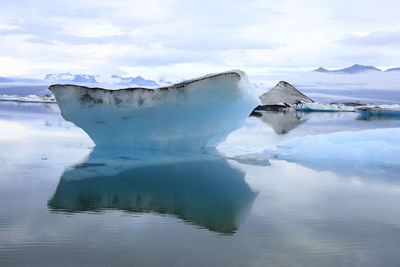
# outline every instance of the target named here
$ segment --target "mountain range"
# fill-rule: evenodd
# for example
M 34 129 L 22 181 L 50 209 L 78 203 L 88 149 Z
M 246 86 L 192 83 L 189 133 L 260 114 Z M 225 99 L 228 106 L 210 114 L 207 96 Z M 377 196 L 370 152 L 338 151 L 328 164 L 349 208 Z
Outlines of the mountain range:
M 333 70 L 328 70 L 322 67 L 318 67 L 320 68 L 314 70 L 314 72 L 331 73 L 353 74 L 357 74 L 359 73 L 372 71 L 381 72 L 382 70 L 373 66 L 368 66 L 356 64 L 349 67 L 341 69 Z M 392 68 L 385 70 L 385 72 L 389 72 L 400 71 L 400 68 Z
M 172 83 L 162 78 L 157 82 L 153 80 L 147 79 L 140 76 L 132 77 L 124 77 L 116 75 L 113 75 L 109 77 L 101 77 L 96 75 L 80 74 L 72 74 L 68 72 L 65 73 L 48 74 L 42 79 L 32 79 L 9 77 L 0 77 L 0 83 L 23 83 L 38 84 L 61 83 L 69 83 L 85 85 L 108 84 L 124 86 L 144 86 L 153 87 L 163 85 L 168 85 Z
M 140 76 L 132 77 L 123 77 L 116 75 L 112 75 L 111 78 L 112 78 L 114 82 L 113 81 L 114 84 L 123 85 L 133 85 L 131 84 L 138 86 L 158 86 L 160 85 L 156 82 L 152 80 L 144 79 L 144 78 Z
M 82 84 L 99 84 L 105 82 L 100 81 L 100 82 L 96 79 L 98 76 L 83 74 L 78 74 L 74 75 L 67 72 L 68 73 L 50 74 L 46 75 L 45 80 L 53 82 L 59 82 L 63 83 L 66 82 Z M 159 84 L 152 80 L 146 79 L 140 76 L 132 77 L 124 77 L 116 75 L 112 75 L 110 80 L 108 78 L 106 83 L 111 83 L 115 85 L 130 86 L 132 85 L 137 86 L 151 86 L 149 87 L 159 86 Z

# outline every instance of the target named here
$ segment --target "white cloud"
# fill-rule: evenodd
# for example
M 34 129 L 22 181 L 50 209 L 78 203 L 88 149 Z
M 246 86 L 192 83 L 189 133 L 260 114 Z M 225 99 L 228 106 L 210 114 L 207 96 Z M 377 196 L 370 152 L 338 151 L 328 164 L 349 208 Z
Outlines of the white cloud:
M 99 37 L 112 36 L 121 35 L 125 33 L 121 29 L 110 24 L 99 22 L 88 22 L 91 24 L 86 24 L 79 21 L 70 21 L 63 25 L 63 32 L 68 35 L 82 37 L 94 38 Z
M 349 37 L 344 39 L 343 42 L 346 44 L 358 46 L 389 46 L 400 47 L 400 30 L 396 31 L 387 31 L 373 32 L 365 35 L 361 35 Z
M 400 9 L 400 2 L 392 0 L 377 2 L 356 0 L 352 1 L 339 0 L 334 2 L 307 0 L 300 4 L 293 0 L 252 0 L 248 1 L 230 0 L 217 1 L 169 0 L 126 1 L 122 0 L 110 1 L 100 0 L 95 2 L 72 0 L 68 2 L 43 0 L 32 3 L 20 0 L 9 1 L 0 0 L 0 56 L 30 63 L 21 67 L 25 73 L 42 75 L 46 72 L 68 71 L 121 73 L 129 69 L 139 69 L 149 74 L 154 69 L 174 69 L 183 72 L 198 72 L 197 68 L 188 70 L 187 66 L 201 66 L 206 69 L 220 69 L 241 68 L 245 70 L 264 69 L 296 69 L 320 66 L 331 67 L 342 67 L 356 63 L 383 66 L 395 66 L 400 64 L 400 47 L 396 36 L 400 19 L 396 12 Z

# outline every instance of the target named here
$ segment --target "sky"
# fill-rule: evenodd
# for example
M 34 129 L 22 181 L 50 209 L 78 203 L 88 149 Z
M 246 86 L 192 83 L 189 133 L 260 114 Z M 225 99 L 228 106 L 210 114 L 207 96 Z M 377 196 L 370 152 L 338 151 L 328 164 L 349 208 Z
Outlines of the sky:
M 0 0 L 0 76 L 20 76 L 42 78 L 45 74 L 64 72 L 107 75 L 143 75 L 150 78 L 156 78 L 163 75 L 187 77 L 232 69 L 241 69 L 254 74 L 272 71 L 308 71 L 320 66 L 328 68 L 340 68 L 355 64 L 372 65 L 383 68 L 400 66 L 400 0 L 369 1 L 362 0 L 305 0 L 301 1 L 287 0 L 218 0 L 204 0 L 200 1 L 188 0 L 114 0 L 78 1 L 38 0 L 34 1 L 12 0 Z

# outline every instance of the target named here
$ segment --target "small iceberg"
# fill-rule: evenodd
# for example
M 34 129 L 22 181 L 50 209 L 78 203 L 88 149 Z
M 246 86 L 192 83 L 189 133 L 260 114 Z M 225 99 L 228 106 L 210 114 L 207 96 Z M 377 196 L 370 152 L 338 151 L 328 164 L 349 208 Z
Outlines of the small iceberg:
M 257 102 L 250 92 L 251 86 L 244 72 L 236 70 L 221 73 L 208 75 L 169 86 L 154 89 L 144 88 L 131 88 L 112 90 L 64 84 L 53 85 L 49 88 L 55 96 L 63 117 L 84 130 L 91 138 L 95 142 L 96 146 L 164 150 L 196 150 L 206 147 L 214 147 L 223 140 L 231 132 L 241 127 L 247 117 Z
M 313 100 L 302 93 L 289 83 L 284 81 L 280 81 L 276 86 L 267 92 L 263 94 L 259 97 L 261 101 L 262 105 L 257 106 L 250 115 L 257 116 L 261 116 L 260 111 L 289 111 L 294 110 L 294 106 L 297 104 L 306 103 L 314 103 L 314 100 Z
M 289 83 L 282 81 L 280 81 L 276 86 L 259 97 L 263 105 L 260 105 L 255 108 L 251 114 L 253 116 L 262 117 L 265 111 L 287 112 L 290 111 L 313 112 L 359 112 L 365 117 L 370 117 L 375 116 L 396 118 L 400 117 L 400 105 L 396 104 L 392 105 L 385 105 L 365 104 L 357 102 L 320 103 L 313 100 L 302 93 Z
M 297 104 L 304 103 L 314 103 L 314 101 L 302 93 L 289 83 L 284 81 L 280 81 L 276 86 L 267 92 L 263 94 L 259 97 L 264 107 L 264 110 L 268 110 L 268 108 L 285 108 L 292 107 Z
M 346 103 L 328 103 L 330 104 L 324 103 L 320 103 L 317 102 L 313 103 L 301 103 L 294 105 L 294 109 L 297 111 L 310 112 L 355 112 L 356 108 L 360 106 L 360 105 L 350 105 Z

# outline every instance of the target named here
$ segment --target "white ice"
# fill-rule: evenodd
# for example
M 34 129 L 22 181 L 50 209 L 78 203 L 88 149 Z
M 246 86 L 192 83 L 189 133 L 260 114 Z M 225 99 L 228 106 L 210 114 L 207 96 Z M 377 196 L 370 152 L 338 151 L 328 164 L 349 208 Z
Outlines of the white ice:
M 316 102 L 314 103 L 301 103 L 294 105 L 294 109 L 298 111 L 303 111 L 316 112 L 320 111 L 324 112 L 357 112 L 362 113 L 365 111 L 372 113 L 384 114 L 387 113 L 393 114 L 399 112 L 400 112 L 400 104 L 384 105 L 367 104 L 358 106 L 351 106 L 340 103 L 336 104 L 332 104 L 320 103 Z
M 51 95 L 47 96 L 30 95 L 26 96 L 8 95 L 0 95 L 0 101 L 20 102 L 33 103 L 56 103 L 55 97 Z

